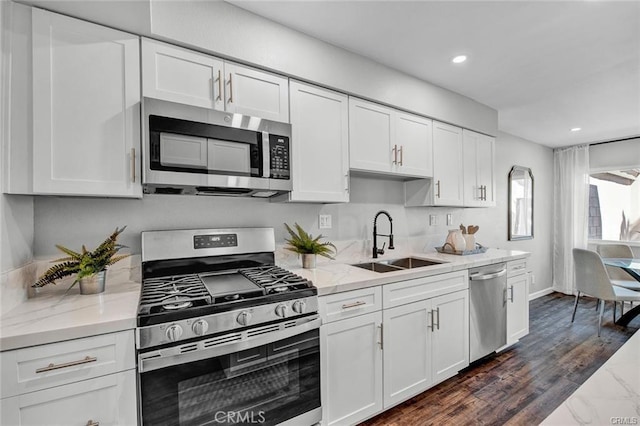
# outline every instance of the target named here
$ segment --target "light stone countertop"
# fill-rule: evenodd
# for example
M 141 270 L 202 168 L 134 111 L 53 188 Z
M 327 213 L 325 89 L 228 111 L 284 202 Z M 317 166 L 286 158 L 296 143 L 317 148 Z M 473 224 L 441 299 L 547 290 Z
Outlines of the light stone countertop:
M 638 365 L 640 358 L 640 333 L 636 332 L 628 341 L 549 416 L 540 424 L 545 425 L 597 425 L 618 424 L 635 425 L 640 424 L 640 376 Z
M 127 264 L 109 269 L 105 293 L 95 295 L 80 295 L 77 286 L 63 297 L 64 292 L 68 287 L 68 281 L 45 287 L 43 292 L 23 302 L 0 317 L 0 352 L 9 350 L 130 329 L 135 329 L 140 289 L 139 258 Z M 435 252 L 431 253 L 389 252 L 375 261 L 411 256 L 419 258 L 447 262 L 440 265 L 388 273 L 378 273 L 355 267 L 350 264 L 374 260 L 360 257 L 338 260 L 318 260 L 317 269 L 292 268 L 286 264 L 282 266 L 312 281 L 317 288 L 320 296 L 450 272 L 499 262 L 527 258 L 529 253 L 520 251 L 489 249 L 486 253 L 466 256 L 445 255 Z M 38 269 L 49 265 L 44 262 Z
M 132 280 L 130 268 L 113 268 L 108 271 L 107 280 L 104 293 L 92 295 L 80 295 L 77 284 L 67 295 L 63 295 L 69 286 L 67 282 L 45 286 L 43 292 L 25 301 L 0 317 L 0 351 L 4 351 L 55 342 L 136 328 L 137 308 L 141 286 L 139 280 Z
M 377 259 L 368 258 L 351 261 L 350 264 L 318 258 L 316 269 L 289 268 L 291 271 L 307 279 L 311 280 L 318 289 L 318 295 L 320 296 L 407 280 L 451 272 L 506 261 L 524 259 L 531 254 L 523 251 L 496 249 L 488 249 L 486 253 L 462 256 L 443 254 L 437 252 L 429 253 L 397 253 L 389 252 Z M 428 260 L 446 262 L 439 265 L 383 273 L 371 271 L 353 266 L 351 264 L 400 258 L 409 256 Z

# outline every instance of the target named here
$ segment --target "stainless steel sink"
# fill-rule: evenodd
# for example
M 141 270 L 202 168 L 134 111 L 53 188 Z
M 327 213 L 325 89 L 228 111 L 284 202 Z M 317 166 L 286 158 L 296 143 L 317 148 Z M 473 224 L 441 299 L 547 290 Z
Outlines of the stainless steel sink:
M 398 271 L 408 269 L 418 268 L 431 266 L 443 263 L 441 262 L 421 259 L 410 257 L 404 258 L 389 260 L 383 260 L 376 262 L 370 262 L 351 265 L 361 268 L 376 272 L 382 273 Z
M 366 262 L 368 263 L 363 263 L 351 265 L 364 269 L 372 271 L 381 273 L 390 272 L 396 272 L 405 269 L 405 268 L 398 267 L 390 265 L 380 262 Z
M 433 261 L 410 257 L 404 258 L 394 260 L 382 261 L 380 262 L 393 266 L 400 267 L 406 269 L 410 269 L 423 267 L 437 265 L 443 263 L 441 262 Z

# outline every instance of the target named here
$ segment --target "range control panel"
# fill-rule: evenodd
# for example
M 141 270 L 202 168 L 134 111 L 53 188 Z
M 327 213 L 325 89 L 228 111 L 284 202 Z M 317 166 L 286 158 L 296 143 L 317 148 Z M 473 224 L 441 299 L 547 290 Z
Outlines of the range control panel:
M 237 247 L 238 243 L 237 234 L 220 234 L 216 235 L 195 235 L 193 238 L 194 249 L 206 249 L 210 248 L 231 247 Z

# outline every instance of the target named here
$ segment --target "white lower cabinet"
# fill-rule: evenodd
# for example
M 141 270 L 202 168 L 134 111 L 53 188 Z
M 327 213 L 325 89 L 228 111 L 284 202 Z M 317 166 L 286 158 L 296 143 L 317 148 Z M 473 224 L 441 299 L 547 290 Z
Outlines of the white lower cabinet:
M 525 336 L 529 333 L 529 299 L 528 301 L 530 273 L 525 273 L 518 276 L 507 278 L 507 345 L 511 345 L 517 342 L 521 338 Z
M 322 425 L 337 425 L 354 424 L 381 411 L 382 407 L 382 354 L 381 341 L 382 313 L 380 311 L 323 325 L 321 329 L 321 352 L 322 356 L 321 371 L 323 419 Z
M 96 426 L 115 425 L 129 426 L 137 424 L 136 391 L 136 374 L 134 369 L 109 375 L 4 399 L 1 402 L 1 425 L 27 426 L 58 425 L 62 426 L 73 425 L 92 425 Z
M 137 425 L 135 352 L 134 335 L 132 329 L 126 331 L 106 334 L 14 350 L 0 353 L 2 380 L 0 406 L 0 424 L 16 426 L 33 425 Z
M 383 310 L 384 337 L 384 407 L 388 408 L 428 388 L 432 384 L 431 367 L 431 352 L 432 338 L 431 334 L 430 303 L 426 300 Z
M 466 270 L 444 274 L 320 297 L 320 310 L 323 320 L 321 335 L 323 425 L 345 425 L 356 424 L 419 393 L 452 376 L 469 365 L 469 323 L 468 284 Z

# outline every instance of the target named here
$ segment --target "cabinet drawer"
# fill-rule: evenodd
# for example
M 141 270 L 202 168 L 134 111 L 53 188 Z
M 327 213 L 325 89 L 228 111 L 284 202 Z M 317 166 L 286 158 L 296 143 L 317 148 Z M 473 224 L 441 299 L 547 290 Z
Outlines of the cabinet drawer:
M 383 288 L 383 305 L 385 309 L 410 303 L 469 288 L 468 287 L 468 272 L 466 270 L 404 281 L 385 285 Z
M 327 323 L 364 314 L 382 309 L 381 288 L 379 286 L 358 290 L 319 297 L 319 310 L 324 323 Z
M 4 399 L 0 403 L 0 423 L 4 425 L 26 426 L 33 425 L 135 425 L 137 421 L 136 394 L 136 374 L 134 369 L 128 371 L 39 391 Z
M 4 398 L 53 387 L 135 368 L 135 346 L 133 329 L 123 332 L 107 334 L 4 352 L 0 353 L 2 380 L 0 397 Z
M 521 259 L 519 260 L 511 261 L 507 262 L 507 277 L 513 277 L 527 273 L 527 259 Z

